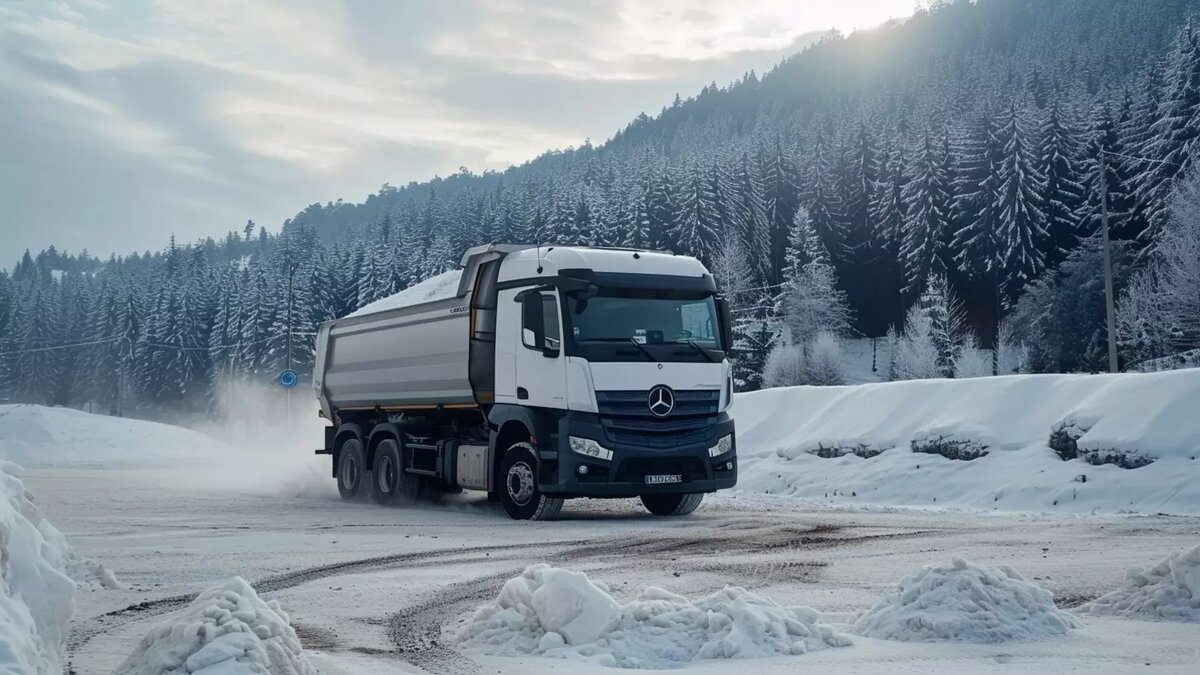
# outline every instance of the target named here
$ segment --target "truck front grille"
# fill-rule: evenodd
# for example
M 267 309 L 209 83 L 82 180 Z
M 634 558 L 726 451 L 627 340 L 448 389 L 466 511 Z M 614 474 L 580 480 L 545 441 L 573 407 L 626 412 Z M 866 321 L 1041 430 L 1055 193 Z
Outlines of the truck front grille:
M 660 418 L 651 413 L 648 406 L 648 391 L 596 391 L 600 420 L 609 439 L 615 443 L 656 448 L 667 448 L 693 444 L 705 441 L 711 436 L 719 406 L 720 390 L 687 390 L 675 391 L 675 405 L 670 414 Z

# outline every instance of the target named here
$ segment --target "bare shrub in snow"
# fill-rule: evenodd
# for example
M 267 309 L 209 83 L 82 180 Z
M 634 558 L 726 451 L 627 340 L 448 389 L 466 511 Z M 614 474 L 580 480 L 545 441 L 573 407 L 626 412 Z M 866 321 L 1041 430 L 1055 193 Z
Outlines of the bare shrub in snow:
M 818 443 L 815 447 L 808 448 L 805 453 L 828 459 L 849 455 L 853 455 L 867 459 L 877 456 L 889 448 L 883 448 L 866 443 L 859 443 L 847 445 Z M 786 451 L 781 448 L 776 452 L 782 457 L 793 458 L 797 453 L 793 451 Z
M 1125 583 L 1122 587 L 1081 606 L 1078 611 L 1095 614 L 1196 623 L 1200 623 L 1200 544 L 1190 549 L 1169 554 L 1166 559 L 1147 569 L 1134 568 L 1127 571 Z
M 1036 585 L 1008 566 L 992 567 L 972 563 L 956 557 L 948 564 L 929 565 L 900 581 L 895 591 L 889 593 L 855 623 L 854 632 L 869 637 L 910 642 L 963 642 L 991 644 L 1039 639 L 1063 634 L 1079 625 L 1077 620 L 1054 605 L 1052 594 Z
M 806 385 L 821 386 L 832 386 L 845 384 L 845 377 L 841 343 L 839 339 L 831 333 L 822 331 L 805 343 L 797 345 L 779 344 L 768 355 L 763 375 L 763 384 L 767 387 L 780 387 Z
M 265 675 L 316 675 L 316 670 L 306 659 L 299 639 L 289 623 L 289 618 L 276 601 L 263 602 L 249 584 L 239 577 L 235 577 L 202 593 L 182 612 L 151 630 L 122 664 L 114 671 L 114 675 L 158 675 L 184 673 L 195 675 L 227 675 L 258 673 Z
M 957 434 L 927 434 L 920 434 L 910 442 L 912 452 L 939 455 L 948 459 L 968 461 L 988 455 L 988 446 L 977 440 Z
M 954 360 L 954 378 L 963 379 L 992 376 L 993 372 L 993 353 L 989 350 L 983 350 L 977 347 L 973 343 L 963 348 Z
M 803 654 L 811 650 L 851 644 L 848 637 L 819 622 L 819 613 L 807 607 L 787 607 L 738 587 L 730 587 L 695 601 L 656 587 L 646 587 L 635 600 L 623 605 L 614 600 L 606 586 L 580 572 L 539 564 L 528 567 L 522 575 L 506 582 L 496 600 L 478 608 L 455 632 L 458 642 L 498 656 L 534 655 L 587 662 L 602 666 L 657 669 L 678 667 L 702 659 L 730 659 Z
M 779 344 L 772 349 L 767 358 L 763 375 L 763 384 L 767 387 L 780 387 L 797 386 L 805 383 L 806 374 L 803 349 L 799 346 Z
M 1028 347 L 1022 342 L 1017 339 L 1014 330 L 1009 322 L 1002 322 L 999 328 L 996 359 L 997 365 L 997 371 L 999 375 L 1008 375 L 1028 372 L 1029 352 Z
M 841 343 L 835 335 L 828 331 L 821 331 L 809 341 L 805 347 L 806 355 L 803 366 L 805 373 L 806 383 L 819 386 L 845 385 L 845 375 Z
M 1075 423 L 1064 420 L 1057 423 L 1052 428 L 1048 443 L 1049 447 L 1055 451 L 1065 462 L 1079 457 L 1078 439 L 1086 433 L 1087 429 L 1081 427 Z
M 938 350 L 934 340 L 932 320 L 918 305 L 914 305 L 908 312 L 903 332 L 897 339 L 893 354 L 893 368 L 896 380 L 904 380 L 937 378 L 942 376 L 938 361 Z

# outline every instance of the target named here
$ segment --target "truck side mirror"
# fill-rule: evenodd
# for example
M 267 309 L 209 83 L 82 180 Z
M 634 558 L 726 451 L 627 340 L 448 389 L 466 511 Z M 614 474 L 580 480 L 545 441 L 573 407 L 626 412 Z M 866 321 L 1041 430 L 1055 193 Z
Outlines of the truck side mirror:
M 719 315 L 720 327 L 720 336 L 723 349 L 727 354 L 732 355 L 734 351 L 732 323 L 731 313 L 729 303 L 727 299 L 723 297 L 717 297 L 716 302 Z

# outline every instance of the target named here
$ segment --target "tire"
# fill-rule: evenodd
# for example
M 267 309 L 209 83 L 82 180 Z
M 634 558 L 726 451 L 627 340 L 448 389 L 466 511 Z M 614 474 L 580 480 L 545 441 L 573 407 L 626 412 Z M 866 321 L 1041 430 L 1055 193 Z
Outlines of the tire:
M 412 503 L 418 498 L 421 487 L 421 477 L 403 472 L 403 449 L 399 442 L 390 438 L 383 440 L 376 446 L 371 476 L 371 497 L 377 504 L 385 505 L 393 502 Z
M 649 512 L 657 516 L 680 516 L 687 515 L 695 511 L 703 501 L 704 493 L 691 493 L 689 494 L 649 494 L 640 496 L 642 503 Z
M 338 472 L 337 479 L 339 492 L 342 498 L 347 501 L 355 499 L 361 491 L 367 473 L 362 443 L 358 438 L 352 438 L 343 442 L 338 455 Z
M 507 514 L 514 520 L 550 520 L 557 516 L 563 504 L 563 499 L 542 494 L 538 488 L 536 479 L 537 461 L 530 443 L 520 442 L 509 447 L 502 460 L 501 471 L 500 499 Z

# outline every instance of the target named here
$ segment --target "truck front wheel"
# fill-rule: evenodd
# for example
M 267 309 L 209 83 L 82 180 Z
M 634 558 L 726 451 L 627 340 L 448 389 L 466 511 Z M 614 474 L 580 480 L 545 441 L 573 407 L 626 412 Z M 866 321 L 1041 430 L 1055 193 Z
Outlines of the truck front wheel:
M 536 470 L 537 464 L 532 446 L 524 441 L 511 446 L 505 454 L 501 466 L 501 474 L 500 499 L 507 514 L 514 520 L 551 520 L 558 514 L 563 504 L 563 499 L 542 494 L 537 485 Z
M 361 441 L 356 438 L 352 438 L 345 441 L 340 448 L 338 456 L 338 472 L 337 476 L 339 493 L 344 500 L 352 500 L 359 494 L 364 480 L 365 468 L 365 460 Z
M 653 494 L 641 495 L 640 498 L 645 508 L 653 514 L 659 516 L 680 516 L 690 514 L 698 508 L 703 499 L 703 493 L 693 493 L 689 494 Z

